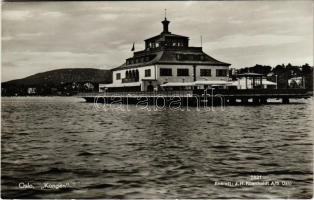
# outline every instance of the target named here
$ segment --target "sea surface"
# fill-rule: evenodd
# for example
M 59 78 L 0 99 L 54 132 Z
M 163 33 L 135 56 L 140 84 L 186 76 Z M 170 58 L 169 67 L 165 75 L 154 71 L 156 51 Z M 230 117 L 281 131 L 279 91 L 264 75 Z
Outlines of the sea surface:
M 213 198 L 241 198 L 245 199 L 276 198 L 312 198 L 313 192 L 313 99 L 285 105 L 275 104 L 256 106 L 228 106 L 223 109 L 216 107 L 212 110 L 191 108 L 183 111 L 166 108 L 162 111 L 155 111 L 152 106 L 150 111 L 131 105 L 126 109 L 120 106 L 107 108 L 102 105 L 94 105 L 76 97 L 17 97 L 11 98 L 3 97 L 1 104 L 2 108 L 1 141 L 1 198 Z

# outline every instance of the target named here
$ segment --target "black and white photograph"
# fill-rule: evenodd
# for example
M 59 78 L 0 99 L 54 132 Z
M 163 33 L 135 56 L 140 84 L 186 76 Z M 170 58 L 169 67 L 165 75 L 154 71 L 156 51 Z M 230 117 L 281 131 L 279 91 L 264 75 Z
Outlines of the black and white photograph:
M 1 1 L 1 199 L 313 199 L 313 146 L 314 124 L 313 78 L 314 37 L 314 2 L 310 0 L 250 1 L 33 1 Z

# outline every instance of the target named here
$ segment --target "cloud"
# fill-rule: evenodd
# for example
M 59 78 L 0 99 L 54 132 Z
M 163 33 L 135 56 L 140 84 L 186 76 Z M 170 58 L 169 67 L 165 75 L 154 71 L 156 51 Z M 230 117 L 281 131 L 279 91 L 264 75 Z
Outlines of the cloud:
M 48 11 L 50 12 L 46 12 L 42 14 L 42 17 L 54 18 L 58 18 L 64 16 L 64 14 L 60 12 L 52 11 Z
M 114 14 L 103 14 L 99 15 L 100 18 L 106 20 L 113 20 L 118 18 L 118 15 Z
M 164 9 L 167 8 L 167 18 L 171 21 L 169 29 L 172 33 L 189 36 L 191 46 L 200 46 L 200 35 L 202 35 L 204 51 L 218 59 L 239 66 L 267 62 L 271 63 L 295 61 L 301 64 L 313 61 L 313 3 L 309 1 L 294 2 L 290 1 L 271 2 L 265 1 L 193 1 L 179 2 L 175 1 L 159 2 L 98 1 L 94 2 L 65 2 L 4 2 L 2 9 L 2 59 L 6 64 L 2 68 L 2 80 L 8 80 L 56 68 L 69 67 L 93 67 L 101 66 L 105 68 L 115 67 L 123 63 L 127 57 L 132 56 L 131 48 L 134 41 L 136 50 L 142 50 L 144 46 L 144 40 L 158 34 L 162 31 L 162 21 L 164 17 Z
M 12 21 L 21 20 L 27 20 L 28 17 L 29 19 L 32 15 L 30 11 L 16 11 L 12 10 L 14 11 L 3 11 L 2 16 L 4 19 L 9 20 L 14 20 Z
M 11 36 L 5 36 L 1 38 L 3 42 L 4 41 L 12 40 L 14 38 Z
M 313 64 L 313 43 L 309 43 L 305 45 L 301 43 L 285 43 L 279 44 L 272 46 L 265 45 L 244 47 L 222 48 L 213 50 L 205 49 L 209 53 L 219 59 L 225 60 L 231 62 L 232 62 L 232 67 L 237 67 L 235 68 L 252 66 L 256 64 L 270 65 L 274 66 L 282 63 L 286 64 L 290 63 L 300 65 L 307 63 L 311 65 Z
M 12 76 L 18 78 L 22 78 L 36 73 L 43 72 L 49 70 L 65 68 L 93 68 L 106 69 L 114 67 L 121 63 L 117 63 L 113 66 L 106 62 L 111 58 L 115 59 L 116 55 L 113 53 L 104 55 L 95 53 L 93 54 L 83 53 L 61 52 L 11 52 L 6 54 L 2 63 L 3 68 L 2 79 L 7 80 Z M 14 63 L 9 62 L 14 59 Z
M 264 34 L 258 35 L 245 35 L 237 34 L 230 36 L 230 35 L 220 38 L 220 39 L 213 42 L 208 42 L 203 45 L 210 47 L 208 48 L 213 49 L 214 49 L 243 47 L 262 46 L 268 46 L 270 47 L 282 44 L 291 43 L 295 43 L 300 41 L 304 39 L 300 36 L 293 36 Z

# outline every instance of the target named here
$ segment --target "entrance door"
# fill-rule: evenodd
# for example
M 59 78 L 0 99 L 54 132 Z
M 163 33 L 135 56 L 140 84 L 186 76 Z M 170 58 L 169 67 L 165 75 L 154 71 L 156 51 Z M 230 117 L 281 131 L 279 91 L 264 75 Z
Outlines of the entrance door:
M 147 91 L 152 92 L 154 89 L 153 85 L 148 85 L 147 87 Z

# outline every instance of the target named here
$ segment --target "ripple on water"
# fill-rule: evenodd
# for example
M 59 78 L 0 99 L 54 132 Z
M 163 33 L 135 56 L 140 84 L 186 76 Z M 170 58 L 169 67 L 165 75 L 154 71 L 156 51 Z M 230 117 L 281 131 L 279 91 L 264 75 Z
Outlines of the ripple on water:
M 214 111 L 199 111 L 191 108 L 191 111 L 179 111 L 147 112 L 130 105 L 128 112 L 113 110 L 102 111 L 93 109 L 93 104 L 81 103 L 75 98 L 38 97 L 40 98 L 2 98 L 2 161 L 2 197 L 14 198 L 154 198 L 287 198 L 288 193 L 293 198 L 308 198 L 312 196 L 313 172 L 313 146 L 311 138 L 313 128 L 312 101 L 302 104 L 253 106 L 231 106 L 222 111 L 218 109 Z M 274 187 L 271 191 L 264 187 L 247 187 L 235 188 L 215 186 L 215 181 L 228 180 L 228 181 L 247 180 L 252 174 L 270 177 L 273 180 L 293 181 L 294 185 L 285 187 Z M 28 181 L 38 183 L 47 182 L 65 182 L 76 183 L 74 188 L 61 191 L 19 190 L 16 185 L 21 181 Z

